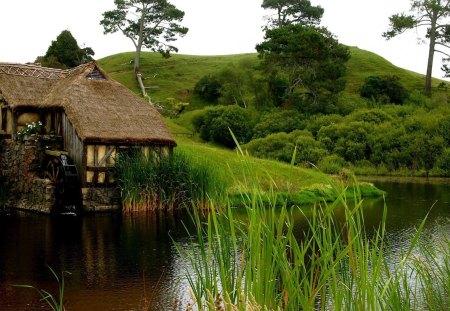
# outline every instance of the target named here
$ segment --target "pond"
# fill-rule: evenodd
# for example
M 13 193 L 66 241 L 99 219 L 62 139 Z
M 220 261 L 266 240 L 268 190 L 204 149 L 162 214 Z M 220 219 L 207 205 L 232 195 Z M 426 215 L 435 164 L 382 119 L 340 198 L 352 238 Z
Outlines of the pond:
M 149 310 L 184 310 L 186 303 L 190 299 L 188 285 L 184 276 L 187 259 L 179 256 L 173 245 L 172 238 L 182 246 L 188 247 L 188 238 L 180 218 L 156 216 L 123 216 L 119 214 L 100 214 L 81 217 L 52 217 L 19 213 L 2 213 L 0 217 L 0 311 L 25 310 L 43 310 L 43 304 L 34 290 L 15 287 L 11 284 L 28 284 L 56 292 L 57 284 L 46 265 L 59 272 L 64 270 L 71 273 L 66 275 L 66 307 L 68 311 L 113 310 L 142 310 L 147 305 Z M 426 233 L 450 236 L 450 181 L 426 182 L 422 180 L 390 180 L 382 179 L 373 181 L 375 185 L 389 193 L 386 199 L 388 210 L 387 230 L 391 245 L 399 250 L 407 244 L 411 234 L 429 212 Z M 382 217 L 384 200 L 365 202 L 365 222 L 368 227 L 377 227 Z

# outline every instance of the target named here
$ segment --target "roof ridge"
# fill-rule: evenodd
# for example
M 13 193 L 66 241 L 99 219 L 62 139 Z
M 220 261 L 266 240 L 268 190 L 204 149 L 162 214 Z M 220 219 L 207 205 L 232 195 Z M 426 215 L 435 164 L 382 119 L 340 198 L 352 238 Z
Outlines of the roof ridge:
M 66 77 L 75 75 L 81 72 L 86 68 L 92 65 L 95 61 L 83 64 L 76 67 L 68 69 L 59 69 L 47 67 L 39 66 L 41 65 L 31 64 L 7 63 L 0 63 L 0 74 L 5 74 L 10 75 L 30 77 L 45 79 L 50 80 L 59 80 Z

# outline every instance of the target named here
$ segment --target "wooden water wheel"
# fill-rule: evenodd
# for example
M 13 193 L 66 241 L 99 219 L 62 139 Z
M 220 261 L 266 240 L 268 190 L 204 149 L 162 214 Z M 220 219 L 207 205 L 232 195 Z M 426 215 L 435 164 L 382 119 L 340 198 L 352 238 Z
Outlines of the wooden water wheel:
M 77 169 L 72 159 L 68 156 L 66 152 L 58 151 L 47 151 L 45 161 L 44 159 L 43 174 L 44 178 L 48 179 L 55 188 L 55 206 L 54 210 L 58 212 L 64 212 L 67 208 L 76 209 L 80 201 L 80 189 Z

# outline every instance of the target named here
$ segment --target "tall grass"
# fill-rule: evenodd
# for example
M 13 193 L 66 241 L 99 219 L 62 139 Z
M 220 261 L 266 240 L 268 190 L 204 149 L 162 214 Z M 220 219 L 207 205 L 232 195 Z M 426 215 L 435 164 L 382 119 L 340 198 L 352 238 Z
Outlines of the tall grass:
M 152 155 L 146 156 L 139 153 L 132 155 L 120 155 L 116 163 L 117 174 L 123 201 L 125 213 L 140 211 L 154 211 L 158 210 L 171 211 L 178 208 L 195 205 L 206 208 L 210 201 L 223 202 L 226 191 L 226 183 L 220 171 L 207 161 L 190 157 L 179 151 L 175 151 L 169 155 L 161 158 Z
M 41 298 L 41 301 L 46 302 L 44 303 L 54 311 L 65 311 L 64 303 L 64 299 L 65 283 L 64 274 L 71 274 L 64 270 L 59 277 L 56 272 L 48 265 L 48 268 L 53 276 L 57 282 L 58 286 L 58 296 L 56 297 L 51 293 L 49 291 L 32 286 L 28 285 L 15 285 L 13 286 L 24 288 L 32 289 L 36 291 Z
M 432 248 L 429 243 L 421 244 L 420 239 L 425 220 L 418 227 L 410 245 L 399 254 L 392 251 L 386 241 L 385 225 L 387 212 L 385 208 L 382 222 L 375 233 L 366 233 L 363 215 L 363 203 L 357 190 L 350 206 L 347 202 L 345 188 L 335 187 L 338 198 L 334 203 L 316 205 L 308 216 L 307 225 L 300 234 L 294 230 L 295 226 L 292 209 L 285 204 L 280 209 L 276 209 L 276 195 L 270 203 L 256 193 L 250 197 L 245 207 L 247 216 L 245 221 L 235 219 L 231 206 L 225 214 L 218 214 L 212 205 L 212 211 L 204 220 L 196 213 L 192 214 L 197 231 L 191 236 L 192 247 L 189 251 L 179 248 L 181 255 L 189 257 L 192 268 L 188 274 L 189 281 L 198 310 L 425 310 L 444 310 L 450 308 L 450 241 L 444 238 L 440 247 Z M 345 211 L 345 220 L 339 222 L 335 216 L 337 209 Z

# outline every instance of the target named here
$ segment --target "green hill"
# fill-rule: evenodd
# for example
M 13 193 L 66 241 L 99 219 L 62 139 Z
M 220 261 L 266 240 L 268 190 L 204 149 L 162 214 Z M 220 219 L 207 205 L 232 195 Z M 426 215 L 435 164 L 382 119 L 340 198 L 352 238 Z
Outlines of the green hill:
M 163 59 L 159 53 L 142 53 L 141 69 L 148 94 L 155 103 L 171 101 L 191 103 L 190 111 L 202 107 L 205 103 L 192 93 L 196 83 L 205 75 L 217 72 L 231 64 L 240 64 L 244 63 L 247 68 L 257 68 L 259 61 L 257 54 L 214 56 L 174 55 L 168 59 Z M 319 172 L 315 169 L 304 169 L 295 167 L 276 161 L 249 157 L 254 174 L 264 189 L 268 190 L 275 185 L 277 191 L 283 193 L 298 193 L 303 191 L 302 202 L 309 196 L 316 198 L 319 194 L 326 195 L 327 190 L 322 186 L 330 182 L 330 177 Z M 202 156 L 214 163 L 221 165 L 230 178 L 246 179 L 240 158 L 232 151 L 216 145 L 203 143 L 197 139 L 175 135 L 192 131 L 190 120 L 195 110 L 175 122 L 170 119 L 166 119 L 167 124 L 176 137 L 179 149 L 193 156 Z M 395 74 L 405 81 L 405 86 L 411 89 L 421 87 L 423 76 L 396 67 L 375 54 L 351 47 L 352 57 L 349 63 L 347 76 L 348 86 L 346 92 L 355 94 L 367 75 Z M 133 73 L 133 52 L 109 56 L 98 61 L 101 67 L 111 76 L 138 94 L 139 89 Z M 379 194 L 373 187 L 363 186 L 366 195 Z
M 196 105 L 200 100 L 193 95 L 193 88 L 200 78 L 207 74 L 218 72 L 229 64 L 237 64 L 245 61 L 246 66 L 255 67 L 259 62 L 257 54 L 248 54 L 213 56 L 174 55 L 167 59 L 162 58 L 160 54 L 147 52 L 142 54 L 141 67 L 148 93 L 154 102 L 165 102 L 171 97 L 177 102 L 189 102 Z M 347 87 L 346 92 L 356 94 L 367 76 L 376 75 L 395 75 L 399 77 L 402 84 L 409 90 L 422 90 L 424 86 L 424 76 L 395 66 L 379 55 L 354 47 L 350 47 L 351 54 L 346 75 Z M 134 59 L 134 52 L 129 52 L 109 56 L 99 60 L 99 65 L 114 78 L 135 92 L 139 94 L 139 87 L 134 77 L 132 60 Z M 435 79 L 433 87 L 437 87 L 441 80 Z

